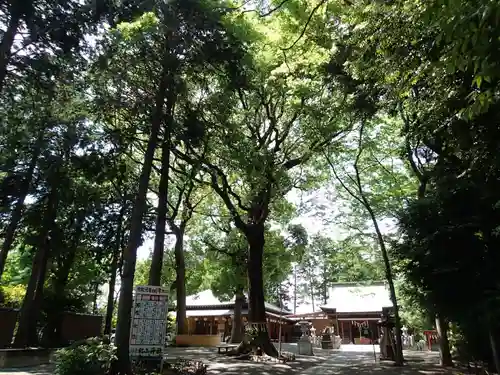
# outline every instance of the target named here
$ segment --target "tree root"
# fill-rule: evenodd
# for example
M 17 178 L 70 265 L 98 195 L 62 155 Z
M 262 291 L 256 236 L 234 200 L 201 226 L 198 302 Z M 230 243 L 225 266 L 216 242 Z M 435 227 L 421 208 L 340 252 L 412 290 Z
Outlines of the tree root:
M 249 360 L 254 356 L 258 357 L 267 356 L 283 361 L 289 360 L 288 357 L 280 355 L 275 347 L 269 339 L 267 331 L 262 330 L 251 336 L 246 333 L 241 343 L 235 349 L 228 351 L 227 355 L 242 360 Z

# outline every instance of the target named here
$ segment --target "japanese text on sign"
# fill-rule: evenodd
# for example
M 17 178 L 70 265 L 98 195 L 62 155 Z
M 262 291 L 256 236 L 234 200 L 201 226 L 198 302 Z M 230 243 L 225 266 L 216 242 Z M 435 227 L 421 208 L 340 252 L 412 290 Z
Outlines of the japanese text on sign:
M 135 289 L 135 295 L 132 313 L 130 344 L 130 355 L 137 357 L 161 357 L 165 343 L 166 325 L 168 309 L 168 296 L 165 288 L 154 286 L 137 286 Z

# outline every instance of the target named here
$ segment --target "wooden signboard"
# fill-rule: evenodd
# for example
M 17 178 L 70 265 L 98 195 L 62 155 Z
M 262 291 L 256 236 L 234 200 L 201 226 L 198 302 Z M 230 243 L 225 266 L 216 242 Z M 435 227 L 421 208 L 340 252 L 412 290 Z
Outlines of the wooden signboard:
M 168 294 L 166 289 L 158 286 L 136 286 L 132 315 L 130 342 L 130 355 L 132 358 L 157 359 L 162 362 L 164 353 L 168 308 Z

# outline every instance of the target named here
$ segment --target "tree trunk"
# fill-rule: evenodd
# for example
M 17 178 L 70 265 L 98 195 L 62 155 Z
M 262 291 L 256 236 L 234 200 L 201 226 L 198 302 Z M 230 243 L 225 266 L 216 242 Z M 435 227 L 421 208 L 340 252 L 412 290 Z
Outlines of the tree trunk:
M 236 292 L 234 308 L 233 312 L 232 323 L 231 336 L 229 342 L 234 344 L 235 343 L 241 343 L 243 339 L 243 330 L 242 311 L 243 305 L 245 301 L 245 297 L 241 289 Z
M 497 350 L 496 343 L 496 342 L 491 324 L 490 323 L 490 327 L 488 330 L 490 345 L 493 360 L 497 374 L 500 374 L 500 361 Z
M 170 152 L 170 143 L 167 134 L 162 147 L 161 172 L 159 186 L 159 190 L 157 210 L 157 216 L 155 230 L 155 238 L 153 254 L 149 274 L 149 285 L 160 286 L 163 262 L 165 236 L 166 218 L 168 211 L 168 190 L 169 174 Z M 166 133 L 169 133 L 167 129 Z
M 98 308 L 97 303 L 97 301 L 99 293 L 99 285 L 98 283 L 94 283 L 94 289 L 93 304 L 92 313 L 93 315 L 97 315 Z
M 370 214 L 377 236 L 380 248 L 384 262 L 386 278 L 388 282 L 390 291 L 390 297 L 393 304 L 395 323 L 395 331 L 396 345 L 395 362 L 397 366 L 402 366 L 404 361 L 402 347 L 401 322 L 399 312 L 399 308 L 396 295 L 392 272 L 392 268 L 390 262 L 384 240 L 374 213 L 369 204 L 367 208 Z
M 118 256 L 117 252 L 114 252 L 110 269 L 110 277 L 109 282 L 107 303 L 105 320 L 104 331 L 104 335 L 110 335 L 112 328 L 112 322 L 114 309 L 115 295 L 114 297 L 115 291 L 116 281 L 118 266 Z
M 15 237 L 15 232 L 20 221 L 21 220 L 24 206 L 24 202 L 29 191 L 35 168 L 37 164 L 41 149 L 42 135 L 40 134 L 34 148 L 32 156 L 28 166 L 28 169 L 24 177 L 23 182 L 19 190 L 19 196 L 14 209 L 11 215 L 10 221 L 5 233 L 4 239 L 0 253 L 0 280 L 1 280 L 7 257 Z
M 294 279 L 294 287 L 293 294 L 294 304 L 293 313 L 296 314 L 297 302 L 297 275 L 296 266 L 293 267 Z
M 358 153 L 355 162 L 353 166 L 355 171 L 355 179 L 359 196 L 356 196 L 350 189 L 346 188 L 347 191 L 362 204 L 367 211 L 369 215 L 375 230 L 377 238 L 384 262 L 386 278 L 389 285 L 390 293 L 390 297 L 393 304 L 395 323 L 396 348 L 395 359 L 395 364 L 401 367 L 404 363 L 402 342 L 401 329 L 401 322 L 399 312 L 392 271 L 392 269 L 384 239 L 382 234 L 374 211 L 364 192 L 358 165 L 363 149 L 362 144 L 363 139 L 364 121 L 360 128 L 358 146 Z
M 323 267 L 322 282 L 322 303 L 326 305 L 328 301 L 328 277 L 329 276 L 327 272 L 326 266 L 324 263 Z
M 2 92 L 5 83 L 5 79 L 7 74 L 7 69 L 10 59 L 11 55 L 11 51 L 16 34 L 20 24 L 21 18 L 21 14 L 18 8 L 17 1 L 16 1 L 11 5 L 10 14 L 10 18 L 8 23 L 7 28 L 3 36 L 0 46 L 0 93 Z
M 323 289 L 323 301 L 322 301 L 325 306 L 327 304 L 328 296 L 327 284 L 325 283 L 324 282 Z
M 83 234 L 83 226 L 86 215 L 86 213 L 83 209 L 78 215 L 75 225 L 75 229 L 72 243 L 67 253 L 61 263 L 60 269 L 57 270 L 54 280 L 54 295 L 57 301 L 64 301 L 66 287 L 69 279 L 69 275 L 75 259 L 82 234 Z M 62 315 L 64 307 L 60 303 L 56 302 L 55 305 L 50 307 L 50 311 L 47 311 L 47 323 L 44 330 L 42 338 L 42 342 L 45 347 L 57 347 L 61 345 L 61 331 Z
M 265 354 L 275 357 L 279 357 L 276 347 L 271 343 L 267 327 L 267 320 L 265 306 L 263 279 L 263 254 L 265 241 L 264 234 L 264 225 L 260 223 L 258 224 L 249 224 L 245 233 L 249 245 L 247 265 L 247 273 L 249 284 L 249 327 L 253 332 L 253 346 L 260 348 Z
M 440 362 L 441 366 L 449 367 L 453 366 L 453 362 L 450 350 L 448 338 L 447 334 L 448 330 L 448 324 L 443 318 L 436 314 L 435 318 L 435 322 L 436 328 L 438 335 L 439 346 L 440 352 Z
M 115 240 L 115 246 L 112 258 L 110 273 L 106 313 L 104 331 L 104 335 L 110 335 L 112 328 L 112 321 L 114 309 L 115 299 L 115 291 L 116 281 L 118 266 L 118 262 L 121 254 L 122 244 L 122 224 L 124 215 L 127 207 L 126 200 L 127 195 L 128 194 L 124 193 L 124 199 L 119 214 L 117 224 L 117 228 Z
M 117 359 L 113 365 L 112 373 L 117 374 L 126 375 L 131 374 L 131 365 L 129 355 L 129 342 L 131 319 L 131 312 L 133 301 L 133 285 L 137 256 L 137 250 L 141 243 L 143 218 L 147 205 L 147 194 L 154 156 L 157 145 L 157 141 L 162 122 L 165 97 L 165 92 L 168 86 L 167 67 L 164 67 L 163 76 L 156 96 L 155 105 L 155 110 L 152 119 L 151 130 L 149 138 L 139 181 L 139 185 L 135 200 L 131 218 L 131 224 L 128 244 L 124 251 L 123 259 L 120 294 L 118 308 L 118 315 L 115 341 L 117 348 Z
M 311 297 L 312 311 L 315 312 L 315 299 L 314 301 L 315 294 L 314 290 L 313 279 L 311 275 L 310 277 L 309 285 L 310 293 Z
M 176 241 L 174 250 L 176 267 L 176 292 L 177 312 L 176 316 L 177 332 L 179 334 L 186 334 L 186 288 L 185 265 L 185 260 L 183 242 L 184 241 L 185 225 L 181 224 L 177 229 L 173 229 L 176 235 Z
M 38 243 L 39 247 L 33 259 L 32 266 L 32 271 L 21 309 L 19 314 L 18 327 L 14 341 L 13 346 L 19 348 L 38 345 L 38 337 L 37 326 L 40 316 L 41 304 L 43 300 L 43 290 L 47 268 L 47 264 L 50 254 L 50 241 L 49 236 L 57 214 L 58 198 L 56 189 L 52 187 L 47 204 L 47 212 L 43 219 L 43 226 L 41 230 Z

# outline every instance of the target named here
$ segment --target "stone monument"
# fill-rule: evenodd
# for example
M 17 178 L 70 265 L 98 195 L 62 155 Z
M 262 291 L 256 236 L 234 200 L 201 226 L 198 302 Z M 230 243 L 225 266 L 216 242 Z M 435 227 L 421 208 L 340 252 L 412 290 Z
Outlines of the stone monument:
M 298 342 L 298 354 L 301 355 L 305 355 L 310 356 L 314 355 L 313 352 L 313 347 L 309 337 L 307 333 L 312 324 L 306 321 L 300 321 L 296 324 L 300 326 L 302 334 Z

